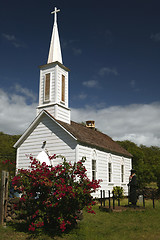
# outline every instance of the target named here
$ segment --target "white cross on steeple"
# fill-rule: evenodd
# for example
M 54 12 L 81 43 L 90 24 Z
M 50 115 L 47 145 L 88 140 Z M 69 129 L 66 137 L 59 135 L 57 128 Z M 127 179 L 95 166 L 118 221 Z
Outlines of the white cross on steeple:
M 61 9 L 57 9 L 55 6 L 55 10 L 52 12 L 51 13 L 51 14 L 55 14 L 54 17 L 54 23 L 58 22 L 57 21 L 57 12 L 61 11 L 59 10 Z

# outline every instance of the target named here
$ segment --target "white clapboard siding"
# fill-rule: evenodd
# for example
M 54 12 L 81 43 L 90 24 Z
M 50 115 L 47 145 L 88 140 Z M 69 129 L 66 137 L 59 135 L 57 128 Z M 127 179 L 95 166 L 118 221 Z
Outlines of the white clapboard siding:
M 69 124 L 70 124 L 70 110 L 65 108 L 62 106 L 58 106 L 58 109 L 56 119 L 59 120 L 60 120 Z
M 121 182 L 121 178 L 120 180 L 121 176 L 120 168 L 121 166 L 121 158 L 119 156 L 113 155 L 112 154 L 113 166 L 113 181 L 115 186 L 118 186 Z
M 47 111 L 52 115 L 55 116 L 55 105 L 44 105 L 41 107 L 37 108 L 37 116 L 42 110 L 43 109 Z
M 70 109 L 65 108 L 62 104 L 59 105 L 55 104 L 51 105 L 47 104 L 49 105 L 43 105 L 42 107 L 38 107 L 37 110 L 37 116 L 42 110 L 42 109 L 46 110 L 48 112 L 58 120 L 60 120 L 69 124 L 70 124 Z
M 21 145 L 18 149 L 17 168 L 27 168 L 29 165 L 29 161 L 26 156 L 26 154 L 32 154 L 35 158 L 42 150 L 42 145 L 44 141 L 46 141 L 46 145 L 45 147 L 51 155 L 55 154 L 60 155 L 58 154 L 65 156 L 68 161 L 75 162 L 75 155 L 76 141 L 58 125 L 46 116 L 41 117 L 41 121 L 28 137 Z M 56 161 L 55 159 L 55 163 L 57 163 Z
M 101 188 L 101 190 L 105 190 L 107 185 L 108 185 L 108 180 L 107 176 L 108 168 L 108 159 L 107 157 L 108 153 L 100 151 L 99 150 L 97 154 L 98 156 L 98 176 L 97 174 L 98 179 L 102 179 Z
M 79 145 L 79 159 L 77 160 L 81 160 L 83 156 L 84 158 L 85 156 L 86 160 L 84 164 L 85 168 L 86 166 L 87 171 L 87 175 L 90 180 L 91 180 L 92 176 L 91 169 L 91 148 L 85 146 Z
M 87 171 L 87 175 L 90 180 L 92 180 L 92 163 L 93 151 L 97 152 L 96 153 L 96 167 L 97 169 L 96 178 L 102 180 L 101 185 L 100 183 L 101 187 L 95 194 L 92 195 L 95 197 L 100 197 L 100 190 L 105 190 L 105 193 L 107 197 L 108 195 L 108 191 L 112 192 L 114 186 L 122 186 L 124 190 L 125 194 L 127 194 L 128 189 L 127 185 L 129 177 L 129 171 L 131 168 L 131 159 L 129 158 L 124 158 L 124 157 L 109 153 L 94 149 L 94 148 L 87 147 L 85 146 L 79 145 L 78 155 L 80 160 L 82 157 L 86 157 L 85 168 L 86 166 Z M 108 162 L 112 162 L 112 181 L 110 184 L 108 181 Z M 122 163 L 124 166 L 125 175 L 124 177 L 125 179 L 123 183 L 121 181 L 121 167 Z

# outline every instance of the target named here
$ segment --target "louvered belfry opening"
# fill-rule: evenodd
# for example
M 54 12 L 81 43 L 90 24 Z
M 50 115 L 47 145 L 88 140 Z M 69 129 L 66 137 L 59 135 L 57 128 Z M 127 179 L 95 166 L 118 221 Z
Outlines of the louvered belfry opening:
M 62 94 L 61 98 L 62 102 L 65 102 L 65 77 L 66 76 L 62 75 Z
M 49 73 L 45 75 L 45 92 L 44 101 L 49 101 L 50 99 L 50 73 Z

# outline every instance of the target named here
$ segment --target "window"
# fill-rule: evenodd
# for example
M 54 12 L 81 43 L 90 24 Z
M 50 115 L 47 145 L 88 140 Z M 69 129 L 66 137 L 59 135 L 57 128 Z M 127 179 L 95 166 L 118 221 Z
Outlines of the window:
M 44 97 L 44 101 L 49 101 L 50 99 L 50 73 L 49 73 L 45 75 L 45 82 Z
M 112 165 L 109 161 L 108 166 L 108 181 L 111 182 L 112 180 Z
M 124 182 L 124 165 L 121 165 L 121 182 Z
M 96 160 L 92 160 L 92 180 L 96 180 Z
M 61 101 L 65 102 L 65 77 L 66 76 L 62 75 L 62 83 L 61 96 Z

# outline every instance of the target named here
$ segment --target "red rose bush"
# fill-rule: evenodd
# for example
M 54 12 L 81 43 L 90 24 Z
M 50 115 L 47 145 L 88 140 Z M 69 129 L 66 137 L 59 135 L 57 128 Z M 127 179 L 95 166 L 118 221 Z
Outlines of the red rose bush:
M 31 161 L 31 167 L 28 169 L 20 169 L 17 174 L 12 180 L 12 184 L 18 188 L 18 190 L 22 192 L 20 200 L 20 211 L 22 211 L 26 218 L 28 222 L 28 231 L 34 232 L 40 229 L 49 227 L 63 232 L 67 229 L 74 226 L 76 222 L 77 217 L 77 213 L 80 212 L 86 205 L 88 213 L 95 213 L 92 209 L 92 207 L 95 203 L 92 198 L 91 193 L 96 191 L 100 186 L 100 181 L 94 180 L 90 181 L 86 174 L 86 169 L 84 165 L 83 166 L 84 160 L 83 159 L 72 165 L 71 163 L 67 162 L 65 158 L 63 158 L 63 163 L 56 166 L 48 166 L 44 163 L 41 164 L 35 159 L 31 156 L 29 156 Z M 50 157 L 52 160 L 57 157 L 55 156 Z

